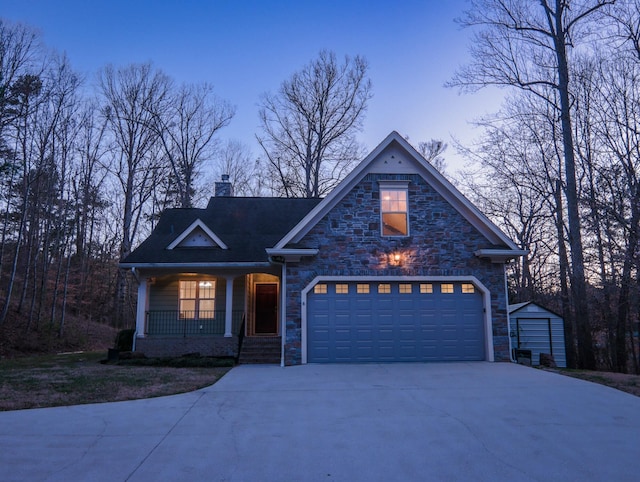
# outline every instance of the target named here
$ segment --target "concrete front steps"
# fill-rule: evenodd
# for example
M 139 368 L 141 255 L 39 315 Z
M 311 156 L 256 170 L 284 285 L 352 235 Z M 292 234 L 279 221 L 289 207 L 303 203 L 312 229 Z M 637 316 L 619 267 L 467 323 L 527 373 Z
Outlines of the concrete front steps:
M 257 337 L 244 337 L 238 363 L 245 364 L 279 364 L 281 360 L 281 337 L 277 336 L 261 336 Z

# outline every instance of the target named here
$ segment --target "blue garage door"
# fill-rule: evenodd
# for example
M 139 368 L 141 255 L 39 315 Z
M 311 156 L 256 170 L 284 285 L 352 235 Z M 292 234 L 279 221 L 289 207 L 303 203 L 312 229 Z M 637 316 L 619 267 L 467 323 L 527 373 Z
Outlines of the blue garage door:
M 482 293 L 470 283 L 382 282 L 324 282 L 316 285 L 308 294 L 307 331 L 307 361 L 319 363 L 343 362 L 450 361 L 485 360 Z

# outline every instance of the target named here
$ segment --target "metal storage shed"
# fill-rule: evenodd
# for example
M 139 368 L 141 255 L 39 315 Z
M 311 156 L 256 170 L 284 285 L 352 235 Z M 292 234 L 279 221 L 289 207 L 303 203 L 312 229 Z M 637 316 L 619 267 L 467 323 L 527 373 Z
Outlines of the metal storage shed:
M 552 354 L 558 367 L 566 367 L 565 341 L 564 334 L 564 321 L 561 316 L 533 302 L 526 302 L 509 305 L 510 323 L 510 332 L 512 348 L 516 349 L 531 350 L 532 364 L 538 365 L 540 360 L 540 353 Z

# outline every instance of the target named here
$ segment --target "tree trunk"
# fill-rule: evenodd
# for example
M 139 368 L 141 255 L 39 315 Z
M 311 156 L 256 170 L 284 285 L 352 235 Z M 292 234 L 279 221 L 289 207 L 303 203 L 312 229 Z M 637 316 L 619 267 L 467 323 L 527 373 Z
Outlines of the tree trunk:
M 562 12 L 564 8 L 562 0 L 556 0 L 555 31 L 554 39 L 558 69 L 558 91 L 560 99 L 560 109 L 566 181 L 566 188 L 569 243 L 571 254 L 571 288 L 577 332 L 578 350 L 578 367 L 588 369 L 595 369 L 595 358 L 593 350 L 584 267 L 584 258 L 577 188 L 573 132 L 571 124 L 571 106 L 569 94 L 569 73 L 566 50 L 564 25 Z
M 575 338 L 575 320 L 571 308 L 569 293 L 569 288 L 567 283 L 568 269 L 568 260 L 566 247 L 564 239 L 564 221 L 562 195 L 562 184 L 560 180 L 557 180 L 554 192 L 556 207 L 556 226 L 558 241 L 559 271 L 561 294 L 562 313 L 564 321 L 565 349 L 568 368 L 577 368 L 577 358 Z
M 640 196 L 636 195 L 631 203 L 632 215 L 630 222 L 630 229 L 628 243 L 624 258 L 623 267 L 620 283 L 620 293 L 618 301 L 618 311 L 616 320 L 615 341 L 615 363 L 614 367 L 616 371 L 623 373 L 627 372 L 628 355 L 627 350 L 627 326 L 630 310 L 630 301 L 631 275 L 635 253 L 638 247 L 639 236 L 638 229 L 638 225 L 640 221 L 640 213 L 638 207 L 640 207 Z

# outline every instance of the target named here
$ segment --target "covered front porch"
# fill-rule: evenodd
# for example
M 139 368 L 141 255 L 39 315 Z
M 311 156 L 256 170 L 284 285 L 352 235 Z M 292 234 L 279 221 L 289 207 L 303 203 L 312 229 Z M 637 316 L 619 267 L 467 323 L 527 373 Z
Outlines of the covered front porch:
M 279 267 L 268 266 L 259 271 L 243 269 L 225 270 L 202 270 L 198 272 L 173 272 L 148 270 L 136 273 L 139 281 L 136 323 L 136 351 L 144 352 L 148 356 L 178 356 L 189 353 L 198 353 L 204 356 L 237 356 L 241 340 L 245 337 L 280 337 L 280 310 L 282 305 L 280 285 Z

